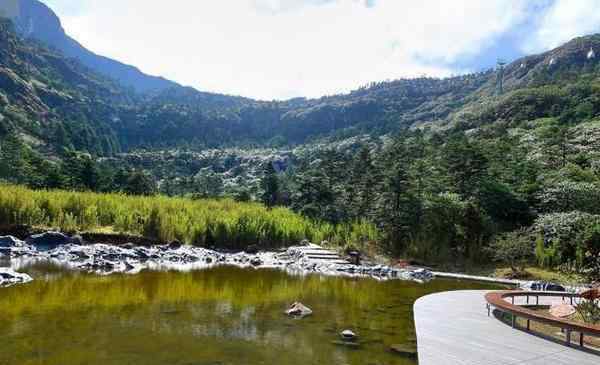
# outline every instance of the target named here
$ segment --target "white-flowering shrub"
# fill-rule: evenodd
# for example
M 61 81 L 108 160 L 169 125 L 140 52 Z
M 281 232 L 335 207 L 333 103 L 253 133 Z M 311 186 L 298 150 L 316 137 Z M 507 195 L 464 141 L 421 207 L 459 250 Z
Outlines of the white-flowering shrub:
M 600 215 L 596 215 L 588 213 L 576 211 L 564 213 L 554 213 L 542 215 L 536 220 L 533 227 L 538 236 L 536 251 L 536 256 L 539 262 L 545 266 L 555 266 L 559 264 L 563 264 L 571 268 L 574 266 L 582 250 L 583 240 L 582 238 L 585 231 L 592 226 L 600 224 Z
M 567 181 L 563 181 L 554 185 L 547 187 L 539 194 L 540 210 L 543 212 L 563 212 L 580 211 L 595 214 L 600 214 L 600 188 L 598 185 L 591 183 Z

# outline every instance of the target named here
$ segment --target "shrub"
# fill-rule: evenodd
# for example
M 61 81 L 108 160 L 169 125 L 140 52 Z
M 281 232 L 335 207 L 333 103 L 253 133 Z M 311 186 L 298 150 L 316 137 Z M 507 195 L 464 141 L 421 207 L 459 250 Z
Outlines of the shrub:
M 513 273 L 520 273 L 524 271 L 525 267 L 534 257 L 534 246 L 529 232 L 525 229 L 521 229 L 516 231 L 503 234 L 497 237 L 490 245 L 488 249 L 492 258 L 496 261 L 499 261 L 509 265 Z

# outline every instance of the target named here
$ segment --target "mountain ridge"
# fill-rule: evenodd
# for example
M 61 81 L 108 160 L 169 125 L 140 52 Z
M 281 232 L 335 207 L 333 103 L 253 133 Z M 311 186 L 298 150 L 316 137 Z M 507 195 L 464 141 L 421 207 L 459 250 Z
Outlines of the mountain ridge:
M 137 148 L 169 148 L 181 145 L 198 148 L 216 148 L 222 146 L 296 145 L 324 138 L 342 138 L 366 134 L 375 136 L 393 133 L 409 128 L 447 128 L 459 125 L 467 129 L 484 123 L 511 118 L 512 108 L 504 108 L 516 91 L 551 85 L 558 85 L 586 74 L 596 75 L 598 62 L 593 50 L 600 49 L 600 35 L 579 37 L 553 50 L 515 60 L 504 67 L 503 89 L 500 95 L 497 86 L 498 70 L 491 70 L 447 78 L 416 78 L 373 83 L 345 94 L 326 96 L 315 99 L 298 98 L 285 101 L 259 101 L 247 98 L 203 92 L 189 87 L 175 86 L 141 94 L 121 85 L 119 80 L 101 74 L 55 47 L 47 48 L 39 33 L 50 39 L 66 36 L 58 18 L 47 7 L 36 0 L 19 0 L 21 16 L 13 28 L 5 24 L 2 29 L 4 58 L 0 59 L 7 103 L 11 107 L 2 111 L 5 127 L 34 137 L 56 151 L 63 147 L 54 137 L 61 123 L 69 137 L 77 142 L 67 143 L 67 147 L 101 156 Z M 16 117 L 11 110 L 21 109 L 25 116 Z M 19 29 L 20 38 L 13 34 L 12 28 Z M 541 105 L 535 115 L 545 115 Z M 32 20 L 37 26 L 25 29 Z M 35 119 L 42 119 L 44 123 L 37 125 Z M 99 146 L 95 139 L 103 140 Z
M 88 67 L 107 76 L 117 80 L 126 87 L 131 87 L 142 93 L 159 91 L 180 85 L 170 80 L 157 76 L 152 76 L 145 74 L 135 67 L 94 53 L 66 34 L 58 17 L 48 6 L 37 0 L 15 0 L 19 2 L 18 15 L 12 17 L 17 29 L 24 37 L 38 40 L 50 47 L 55 48 L 67 56 L 75 58 Z

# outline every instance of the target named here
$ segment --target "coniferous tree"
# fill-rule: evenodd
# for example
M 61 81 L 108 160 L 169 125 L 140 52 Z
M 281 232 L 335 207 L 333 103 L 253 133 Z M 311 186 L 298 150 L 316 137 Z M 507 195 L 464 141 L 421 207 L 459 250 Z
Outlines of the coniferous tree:
M 410 239 L 412 232 L 416 231 L 416 226 L 420 203 L 415 196 L 412 187 L 412 183 L 409 174 L 409 169 L 410 157 L 406 148 L 404 137 L 400 136 L 395 142 L 391 148 L 387 151 L 387 155 L 393 157 L 386 160 L 383 171 L 382 193 L 380 195 L 380 199 L 377 219 L 381 226 L 385 235 L 390 249 L 397 253 L 402 251 L 407 245 Z
M 264 164 L 263 171 L 263 176 L 261 182 L 261 186 L 262 192 L 261 201 L 268 207 L 272 207 L 278 204 L 279 200 L 280 190 L 278 177 L 273 165 L 270 161 Z
M 366 146 L 359 151 L 358 155 L 352 165 L 352 171 L 350 171 L 350 178 L 349 187 L 350 195 L 349 199 L 353 217 L 359 219 L 372 218 L 373 209 L 375 205 L 376 195 L 378 182 L 376 170 L 371 157 L 371 152 Z
M 449 175 L 456 191 L 458 193 L 466 199 L 473 197 L 478 197 L 479 193 L 487 175 L 488 161 L 485 155 L 480 151 L 478 147 L 469 142 L 464 134 L 452 137 L 445 147 L 444 152 L 445 164 Z

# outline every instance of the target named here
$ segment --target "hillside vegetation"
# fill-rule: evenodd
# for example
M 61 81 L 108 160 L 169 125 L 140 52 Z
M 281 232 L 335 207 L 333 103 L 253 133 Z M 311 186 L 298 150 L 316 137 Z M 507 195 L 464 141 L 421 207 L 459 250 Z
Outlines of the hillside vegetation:
M 600 35 L 577 38 L 549 52 L 520 59 L 505 66 L 502 91 L 497 87 L 498 69 L 445 79 L 421 78 L 375 83 L 346 94 L 310 99 L 264 102 L 176 87 L 153 93 L 138 94 L 33 41 L 18 37 L 9 21 L 0 22 L 0 180 L 33 188 L 126 193 L 122 195 L 22 191 L 29 203 L 10 202 L 5 219 L 16 222 L 86 229 L 88 205 L 92 219 L 89 227 L 110 226 L 119 231 L 154 235 L 165 240 L 176 238 L 195 244 L 230 244 L 255 240 L 265 245 L 294 243 L 303 237 L 343 244 L 375 241 L 389 255 L 415 258 L 428 263 L 478 263 L 501 258 L 496 254 L 512 240 L 526 247 L 520 260 L 555 269 L 580 272 L 598 279 L 600 270 L 600 58 L 589 49 L 600 52 Z M 219 203 L 239 207 L 215 221 L 191 200 L 131 196 L 158 194 L 196 199 L 227 198 Z M 119 214 L 103 222 L 105 200 L 123 204 Z M 73 212 L 67 201 L 83 199 L 79 209 Z M 61 206 L 56 215 L 43 204 Z M 238 205 L 232 201 L 262 203 L 273 210 L 251 203 Z M 14 215 L 22 208 L 31 213 Z

